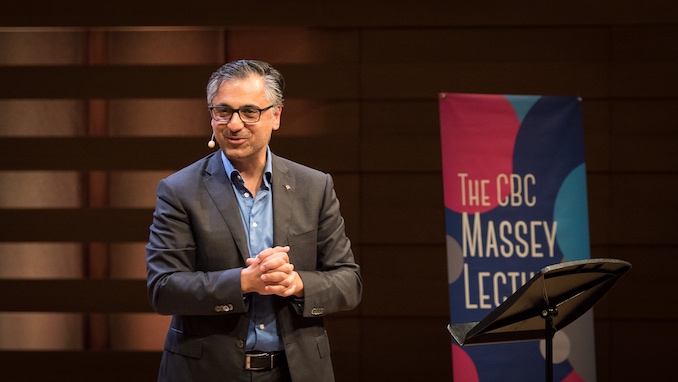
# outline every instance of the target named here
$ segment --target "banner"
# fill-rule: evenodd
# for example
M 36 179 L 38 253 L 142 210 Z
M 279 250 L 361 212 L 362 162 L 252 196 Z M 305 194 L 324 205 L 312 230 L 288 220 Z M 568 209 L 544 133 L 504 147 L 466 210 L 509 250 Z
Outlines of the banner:
M 546 265 L 590 258 L 581 101 L 575 97 L 461 94 L 441 93 L 439 99 L 441 134 L 451 323 L 479 322 Z M 452 349 L 454 382 L 488 381 L 517 382 L 543 381 L 545 374 L 545 349 L 544 340 L 460 347 L 453 340 Z M 554 380 L 572 382 L 578 381 L 595 382 L 596 378 L 592 311 L 555 334 L 554 341 Z

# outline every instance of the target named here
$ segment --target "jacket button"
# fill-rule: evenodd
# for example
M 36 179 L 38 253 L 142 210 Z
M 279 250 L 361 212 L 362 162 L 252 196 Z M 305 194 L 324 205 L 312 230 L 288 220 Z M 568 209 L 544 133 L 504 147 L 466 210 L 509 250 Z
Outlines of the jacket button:
M 236 342 L 236 346 L 241 349 L 244 347 L 244 341 L 240 340 L 237 340 Z
M 227 304 L 225 305 L 219 305 L 215 306 L 215 311 L 218 312 L 228 312 L 233 310 L 233 305 L 231 304 Z

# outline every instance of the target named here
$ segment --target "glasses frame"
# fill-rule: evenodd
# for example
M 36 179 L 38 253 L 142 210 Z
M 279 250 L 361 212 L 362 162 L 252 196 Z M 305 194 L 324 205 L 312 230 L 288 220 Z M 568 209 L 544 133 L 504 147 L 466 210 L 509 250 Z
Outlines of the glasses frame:
M 259 123 L 260 119 L 263 112 L 272 108 L 276 106 L 276 104 L 271 104 L 270 106 L 263 108 L 249 107 L 235 108 L 231 108 L 227 106 L 223 105 L 216 105 L 208 106 L 209 112 L 212 119 L 217 122 L 226 123 L 232 119 L 233 115 L 237 113 L 240 119 L 244 123 L 250 124 Z M 240 115 L 240 111 L 245 109 L 256 110 L 260 113 L 256 121 L 244 121 Z M 231 110 L 231 116 L 227 119 L 219 119 L 215 118 L 212 110 L 217 108 L 226 108 Z

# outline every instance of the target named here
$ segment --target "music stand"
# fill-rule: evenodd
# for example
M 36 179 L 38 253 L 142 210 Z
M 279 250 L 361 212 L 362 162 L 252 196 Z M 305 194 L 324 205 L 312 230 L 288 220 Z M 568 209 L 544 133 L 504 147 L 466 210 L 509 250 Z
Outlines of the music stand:
M 631 269 L 631 264 L 625 261 L 613 259 L 588 259 L 561 263 L 545 267 L 506 300 L 486 316 L 482 321 L 448 325 L 447 330 L 461 346 L 478 344 L 535 340 L 546 339 L 546 382 L 553 382 L 553 339 L 555 332 L 567 326 L 595 305 L 627 271 Z

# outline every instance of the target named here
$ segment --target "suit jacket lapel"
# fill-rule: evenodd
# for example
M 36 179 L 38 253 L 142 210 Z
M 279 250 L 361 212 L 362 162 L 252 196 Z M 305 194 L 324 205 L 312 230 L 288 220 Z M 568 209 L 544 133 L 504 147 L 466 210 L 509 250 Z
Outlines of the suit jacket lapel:
M 236 197 L 233 190 L 232 185 L 226 173 L 221 156 L 220 152 L 216 152 L 208 161 L 203 179 L 207 191 L 217 207 L 233 237 L 244 261 L 249 257 L 249 252 L 246 235 L 243 225 Z
M 296 188 L 296 182 L 289 169 L 276 155 L 272 154 L 272 166 L 273 170 L 272 179 L 273 210 L 274 230 L 274 246 L 278 245 L 281 246 L 288 245 L 288 231 L 290 226 Z

